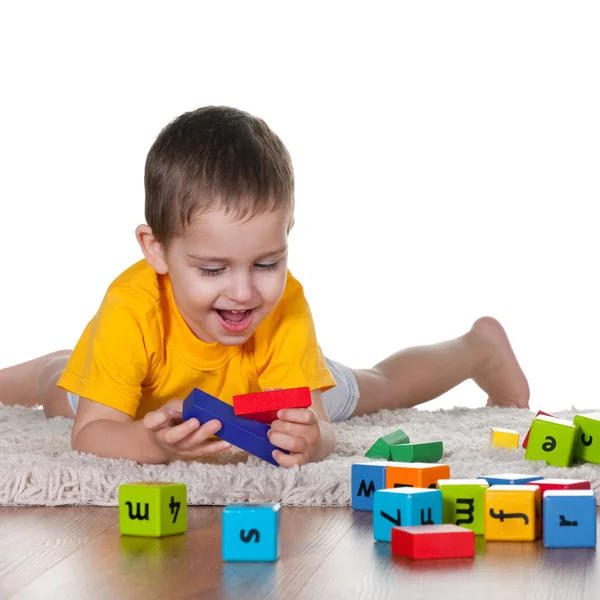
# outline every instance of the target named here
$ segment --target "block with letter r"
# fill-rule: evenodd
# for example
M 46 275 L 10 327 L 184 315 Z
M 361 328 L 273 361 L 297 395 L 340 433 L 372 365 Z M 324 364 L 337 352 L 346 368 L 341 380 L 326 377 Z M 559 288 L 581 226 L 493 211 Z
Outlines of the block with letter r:
M 443 479 L 438 481 L 437 485 L 442 494 L 443 512 L 443 523 L 461 526 L 472 531 L 476 535 L 484 535 L 484 494 L 489 485 L 485 479 Z
M 280 549 L 279 530 L 281 505 L 277 503 L 234 503 L 226 506 L 222 512 L 222 558 L 226 561 L 255 561 L 259 562 L 276 561 L 279 557 Z
M 126 535 L 157 537 L 179 534 L 185 532 L 187 528 L 187 489 L 185 484 L 179 483 L 150 481 L 124 484 L 119 487 L 119 520 L 121 534 Z
M 525 456 L 526 460 L 543 460 L 550 466 L 568 467 L 572 464 L 579 432 L 579 425 L 570 421 L 546 416 L 539 416 L 534 419 L 531 426 L 529 438 Z
M 354 510 L 372 511 L 375 491 L 386 487 L 386 468 L 392 463 L 388 461 L 371 461 L 373 462 L 357 463 L 353 464 L 351 470 L 351 486 L 352 496 L 351 505 Z
M 543 536 L 544 546 L 550 548 L 596 547 L 596 499 L 593 490 L 549 490 L 544 493 L 543 500 L 543 509 L 544 531 Z
M 484 493 L 485 540 L 516 541 L 533 541 L 540 536 L 542 523 L 541 516 L 541 492 L 538 486 L 524 484 L 526 485 L 492 485 Z
M 390 542 L 392 527 L 442 524 L 442 495 L 439 490 L 405 487 L 393 489 L 376 490 L 373 508 L 373 527 L 374 537 L 376 541 Z

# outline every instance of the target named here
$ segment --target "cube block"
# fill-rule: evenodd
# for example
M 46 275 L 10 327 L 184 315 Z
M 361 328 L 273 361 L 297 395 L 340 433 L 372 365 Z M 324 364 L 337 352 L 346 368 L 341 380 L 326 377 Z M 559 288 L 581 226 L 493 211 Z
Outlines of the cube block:
M 590 547 L 596 547 L 596 499 L 593 490 L 551 490 L 544 493 L 543 506 L 544 532 L 543 536 L 544 546 L 551 548 Z
M 277 419 L 277 413 L 280 409 L 303 408 L 307 408 L 311 406 L 311 396 L 309 387 L 295 388 L 276 390 L 233 396 L 233 406 L 235 415 L 263 423 L 270 424 Z
M 400 527 L 393 527 L 391 531 L 391 550 L 392 554 L 404 556 L 415 560 L 447 558 L 472 557 L 475 553 L 475 540 L 473 532 L 455 525 L 446 524 L 444 525 L 431 525 Z
M 400 445 L 409 443 L 409 437 L 401 428 L 383 436 L 379 437 L 376 441 L 366 453 L 365 456 L 369 458 L 380 458 L 386 460 L 391 460 L 391 446 Z
M 375 491 L 386 487 L 386 468 L 390 463 L 386 461 L 373 461 L 375 462 L 353 464 L 351 470 L 351 489 L 352 495 L 351 505 L 353 510 L 373 511 L 373 503 Z
M 552 479 L 540 479 L 527 484 L 530 485 L 535 485 L 539 487 L 543 496 L 547 491 L 554 490 L 587 490 L 591 489 L 590 481 L 574 479 Z
M 280 503 L 234 503 L 226 506 L 222 512 L 222 558 L 226 561 L 253 561 L 260 562 L 277 560 L 280 552 L 279 528 L 280 522 Z
M 522 446 L 525 450 L 527 448 L 531 427 L 530 428 L 527 433 L 522 444 Z M 559 418 L 554 415 L 540 410 L 541 411 L 538 411 L 535 418 L 542 415 L 549 416 L 555 418 Z
M 539 488 L 534 485 L 494 485 L 486 489 L 484 498 L 485 508 L 485 540 L 513 541 L 533 541 L 541 534 L 541 493 Z
M 514 449 L 518 448 L 519 442 L 519 435 L 518 431 L 491 427 L 490 430 L 489 447 Z
M 484 535 L 484 495 L 490 484 L 484 479 L 446 479 L 437 481 L 437 485 L 442 494 L 443 512 L 443 523 L 460 526 L 470 530 L 476 535 Z
M 586 415 L 575 415 L 574 422 L 579 428 L 575 450 L 575 457 L 586 462 L 600 464 L 600 412 Z
M 179 534 L 185 532 L 187 528 L 187 489 L 184 483 L 159 482 L 149 481 L 124 484 L 119 487 L 119 521 L 121 534 L 126 535 L 154 537 L 159 537 Z
M 375 540 L 389 542 L 391 538 L 391 529 L 395 526 L 442 524 L 442 496 L 441 491 L 418 488 L 379 489 L 375 493 L 373 512 L 373 531 Z
M 443 442 L 439 441 L 432 442 L 410 443 L 399 445 L 394 445 L 390 446 L 391 456 L 391 460 L 410 463 L 414 462 L 431 463 L 437 463 L 443 456 Z
M 438 479 L 450 479 L 450 466 L 441 464 L 415 463 L 407 463 L 393 462 L 386 468 L 386 488 L 395 488 L 408 487 L 436 489 Z
M 544 416 L 540 416 L 533 420 L 530 430 L 530 435 L 525 455 L 526 460 L 544 460 L 548 465 L 563 467 L 571 466 L 573 459 L 577 438 L 579 431 L 579 426 L 567 420 Z
M 487 475 L 480 476 L 477 478 L 486 480 L 490 486 L 495 485 L 521 485 L 543 479 L 543 477 L 538 475 L 534 475 L 510 473 L 501 473 L 503 474 Z

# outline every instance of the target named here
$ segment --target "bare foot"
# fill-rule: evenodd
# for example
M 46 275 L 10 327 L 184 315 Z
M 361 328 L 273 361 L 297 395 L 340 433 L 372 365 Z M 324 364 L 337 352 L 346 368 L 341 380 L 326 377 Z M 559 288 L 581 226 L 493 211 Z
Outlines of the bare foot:
M 527 380 L 516 358 L 504 329 L 498 321 L 491 317 L 482 317 L 475 322 L 467 335 L 477 349 L 477 354 L 483 358 L 477 374 L 473 379 L 478 386 L 488 393 L 487 406 L 504 407 L 529 408 L 529 402 L 530 392 Z

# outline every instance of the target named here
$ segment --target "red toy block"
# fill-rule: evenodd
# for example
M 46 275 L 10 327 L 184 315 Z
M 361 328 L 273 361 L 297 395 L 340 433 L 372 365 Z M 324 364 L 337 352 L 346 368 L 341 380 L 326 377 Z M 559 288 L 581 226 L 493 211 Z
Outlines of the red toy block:
M 526 449 L 527 447 L 529 437 L 531 428 L 531 426 L 523 440 L 522 447 Z M 555 418 L 559 418 L 549 413 L 540 410 L 536 415 L 534 418 L 536 418 L 541 415 L 549 416 Z
M 405 556 L 414 560 L 444 558 L 473 557 L 475 553 L 475 539 L 473 531 L 453 524 L 445 524 L 441 525 L 431 525 L 396 527 L 391 528 L 391 553 L 398 555 Z
M 311 400 L 310 389 L 307 387 L 301 387 L 281 390 L 271 390 L 263 392 L 240 395 L 233 396 L 233 405 L 235 415 L 256 421 L 269 424 L 276 420 L 278 410 L 292 408 L 307 408 L 311 406 Z
M 545 479 L 528 482 L 525 485 L 535 485 L 539 487 L 542 495 L 547 491 L 552 490 L 567 490 L 572 489 L 587 490 L 591 489 L 590 481 L 574 479 L 562 479 L 559 478 L 555 479 Z

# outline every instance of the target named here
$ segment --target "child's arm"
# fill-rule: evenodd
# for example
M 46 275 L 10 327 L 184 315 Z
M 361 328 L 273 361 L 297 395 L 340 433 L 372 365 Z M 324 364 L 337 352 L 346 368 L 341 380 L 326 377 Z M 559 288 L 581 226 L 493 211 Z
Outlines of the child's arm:
M 77 451 L 90 453 L 109 458 L 125 458 L 141 463 L 155 464 L 168 462 L 173 459 L 192 459 L 226 450 L 232 445 L 223 441 L 206 441 L 223 426 L 218 420 L 212 420 L 202 425 L 195 418 L 182 423 L 181 416 L 182 401 L 173 401 L 156 411 L 149 413 L 141 421 L 133 421 L 132 417 L 123 412 L 99 403 L 81 397 L 72 431 L 72 448 Z

